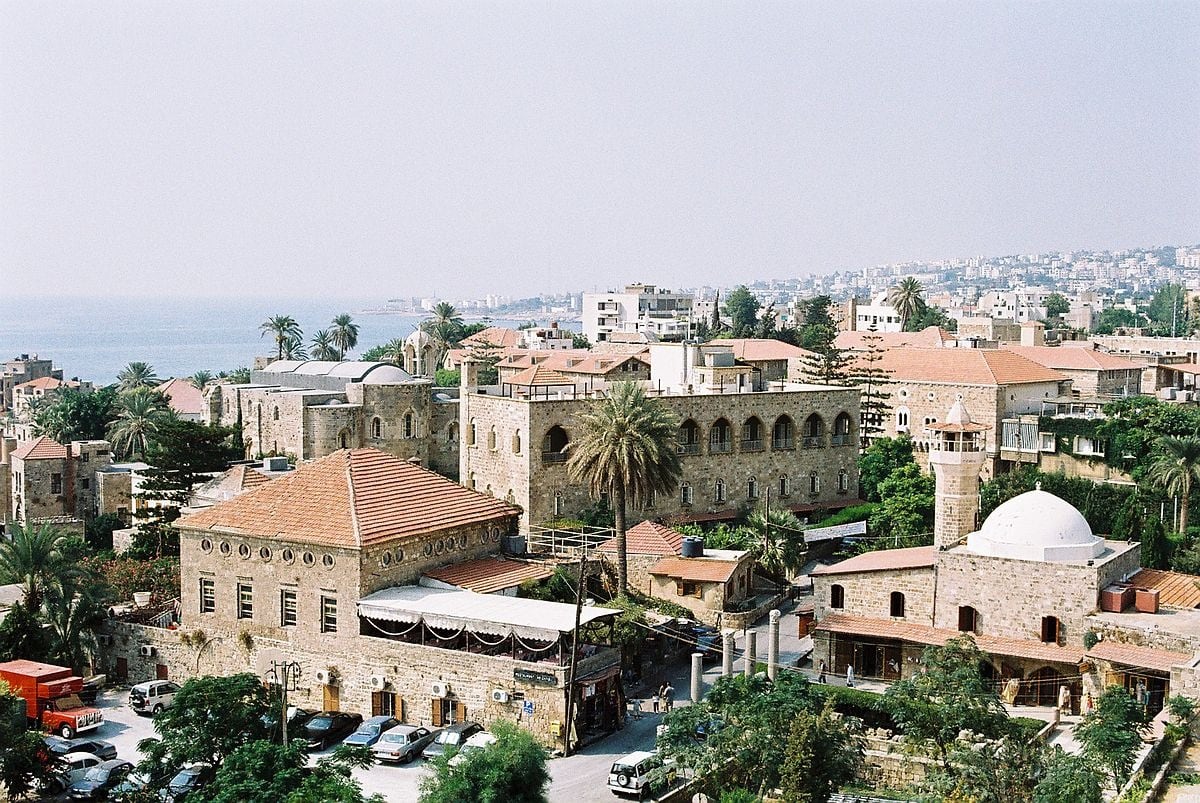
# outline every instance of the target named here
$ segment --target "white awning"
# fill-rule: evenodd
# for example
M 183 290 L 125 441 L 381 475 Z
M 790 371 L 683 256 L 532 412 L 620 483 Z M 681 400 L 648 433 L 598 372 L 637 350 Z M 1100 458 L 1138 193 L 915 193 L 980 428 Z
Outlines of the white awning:
M 381 590 L 359 600 L 357 604 L 359 615 L 366 618 L 406 623 L 422 622 L 429 627 L 448 630 L 465 630 L 499 636 L 515 635 L 521 638 L 553 641 L 574 630 L 575 606 L 569 604 L 452 589 L 442 589 L 419 586 L 400 586 Z M 581 613 L 580 624 L 620 614 L 618 610 L 585 605 Z

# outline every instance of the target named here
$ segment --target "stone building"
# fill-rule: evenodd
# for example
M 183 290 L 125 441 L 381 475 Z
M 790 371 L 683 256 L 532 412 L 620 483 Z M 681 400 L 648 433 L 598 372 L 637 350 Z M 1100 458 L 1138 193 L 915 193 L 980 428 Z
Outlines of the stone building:
M 840 673 L 851 664 L 859 676 L 895 679 L 918 672 L 923 649 L 967 632 L 990 658 L 985 671 L 1017 704 L 1056 705 L 1061 687 L 1069 688 L 1074 711 L 1112 682 L 1148 689 L 1155 712 L 1161 707 L 1169 686 L 1195 684 L 1193 656 L 1200 647 L 1200 595 L 1186 598 L 1190 609 L 1169 612 L 1149 625 L 1106 601 L 1136 586 L 1158 600 L 1154 586 L 1178 588 L 1187 584 L 1173 578 L 1147 577 L 1139 565 L 1140 545 L 1096 537 L 1081 514 L 1068 503 L 1039 489 L 1009 499 L 977 526 L 979 475 L 985 461 L 981 428 L 972 422 L 960 402 L 941 425 L 932 428 L 930 460 L 937 477 L 934 546 L 869 552 L 813 572 L 815 609 L 814 658 Z
M 458 474 L 458 412 L 453 390 L 434 389 L 430 380 L 416 378 L 396 366 L 377 362 L 276 361 L 251 374 L 251 383 L 241 385 L 215 384 L 206 389 L 206 422 L 239 428 L 248 457 L 285 454 L 302 461 L 318 458 L 343 448 L 376 447 L 405 459 L 411 459 L 453 478 Z
M 46 435 L 19 445 L 8 454 L 10 482 L 10 518 L 20 522 L 37 522 L 41 520 L 74 520 L 81 523 L 94 517 L 98 511 L 98 497 L 96 473 L 112 463 L 111 446 L 107 441 L 74 441 L 68 446 L 57 443 Z
M 1130 359 L 1096 350 L 1092 344 L 1081 342 L 1077 345 L 1049 346 L 1007 345 L 1005 349 L 1061 374 L 1072 380 L 1071 391 L 1084 398 L 1105 400 L 1142 394 L 1142 373 L 1147 366 L 1145 362 Z
M 732 338 L 712 341 L 711 345 L 729 346 L 732 350 L 734 359 L 757 369 L 763 381 L 768 382 L 788 380 L 789 374 L 789 366 L 803 363 L 818 356 L 808 350 L 773 339 L 741 338 Z
M 673 496 L 651 500 L 642 510 L 629 510 L 630 523 L 667 516 L 698 519 L 733 518 L 770 495 L 772 504 L 803 512 L 848 506 L 857 499 L 858 393 L 856 389 L 787 383 L 768 386 L 755 380 L 753 367 L 737 365 L 728 349 L 675 344 L 651 345 L 652 372 L 646 389 L 680 419 L 679 450 L 683 465 L 682 483 Z M 595 504 L 585 487 L 569 481 L 566 464 L 568 444 L 581 433 L 580 416 L 603 399 L 604 386 L 584 384 L 553 370 L 534 371 L 521 385 L 512 379 L 498 387 L 477 386 L 470 362 L 464 368 L 460 412 L 463 436 L 459 477 L 466 486 L 502 498 L 522 508 L 525 525 L 575 515 Z
M 14 388 L 18 385 L 42 378 L 52 378 L 61 381 L 64 377 L 62 370 L 53 368 L 52 360 L 39 359 L 37 355 L 21 354 L 13 359 L 5 361 L 0 366 L 0 410 L 12 410 L 14 403 Z
M 106 667 L 129 680 L 250 671 L 265 677 L 275 661 L 295 661 L 302 667 L 295 703 L 307 708 L 393 715 L 408 723 L 437 724 L 470 719 L 488 723 L 498 718 L 519 720 L 548 745 L 559 743 L 563 728 L 575 606 L 476 592 L 422 579 L 451 563 L 496 557 L 504 535 L 515 531 L 517 511 L 501 501 L 473 492 L 396 456 L 376 449 L 340 450 L 180 519 L 182 580 L 181 621 L 177 631 L 110 623 Z M 592 635 L 618 612 L 589 606 L 582 617 L 590 633 L 581 644 L 575 687 L 578 736 L 618 727 L 623 705 L 619 651 L 595 642 Z
M 582 349 L 575 350 L 540 351 L 534 350 L 509 350 L 496 364 L 500 385 L 528 386 L 530 378 L 536 375 L 537 371 L 551 371 L 565 379 L 589 390 L 605 386 L 611 382 L 627 380 L 647 380 L 651 377 L 648 353 L 645 349 L 635 353 L 597 352 Z

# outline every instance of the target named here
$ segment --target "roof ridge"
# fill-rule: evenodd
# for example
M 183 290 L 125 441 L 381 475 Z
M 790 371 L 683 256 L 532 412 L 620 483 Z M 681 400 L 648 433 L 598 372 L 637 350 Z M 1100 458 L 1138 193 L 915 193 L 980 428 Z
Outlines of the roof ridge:
M 354 463 L 352 450 L 345 450 L 345 478 L 348 491 L 349 511 L 355 545 L 361 549 L 363 545 L 361 524 L 359 518 L 357 506 L 353 469 Z

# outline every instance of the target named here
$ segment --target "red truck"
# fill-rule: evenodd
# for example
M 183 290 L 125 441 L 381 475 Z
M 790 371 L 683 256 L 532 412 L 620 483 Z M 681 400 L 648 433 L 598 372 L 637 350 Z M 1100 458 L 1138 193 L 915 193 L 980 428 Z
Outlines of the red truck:
M 58 733 L 65 738 L 72 738 L 82 732 L 96 728 L 103 723 L 103 714 L 98 708 L 85 706 L 78 694 L 83 690 L 83 679 L 67 668 L 26 660 L 16 660 L 0 663 L 0 678 L 9 685 L 14 693 L 25 700 L 27 717 L 47 730 Z

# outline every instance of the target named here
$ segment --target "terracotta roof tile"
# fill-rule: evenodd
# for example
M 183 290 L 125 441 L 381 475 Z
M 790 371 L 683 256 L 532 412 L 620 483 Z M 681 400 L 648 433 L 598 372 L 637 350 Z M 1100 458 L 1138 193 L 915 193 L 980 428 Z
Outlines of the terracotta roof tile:
M 866 349 L 873 344 L 881 348 L 893 348 L 906 346 L 931 348 L 942 347 L 955 340 L 955 336 L 938 327 L 930 326 L 918 332 L 905 332 L 891 333 L 863 331 L 841 331 L 835 337 L 834 343 L 837 348 L 854 351 Z
M 1087 652 L 1087 656 L 1132 667 L 1168 672 L 1173 666 L 1190 661 L 1192 655 L 1164 650 L 1106 641 L 1099 642 Z
M 951 639 L 965 634 L 957 631 L 939 629 L 926 625 L 887 619 L 879 619 L 841 614 L 832 614 L 821 620 L 816 626 L 816 630 L 870 638 L 888 638 L 932 646 L 941 646 Z M 1035 641 L 987 635 L 973 635 L 976 644 L 983 652 L 998 656 L 1025 658 L 1063 664 L 1078 664 L 1085 654 L 1082 649 Z
M 18 446 L 12 453 L 13 458 L 24 460 L 57 459 L 66 459 L 69 455 L 69 449 L 53 440 L 48 436 L 41 436 L 31 441 L 28 441 Z
M 964 348 L 924 348 L 901 347 L 886 349 L 879 353 L 879 360 L 873 366 L 889 373 L 892 381 L 936 382 L 994 387 L 1018 384 L 1064 381 L 1066 376 L 1008 350 Z
M 65 382 L 53 377 L 42 377 L 14 386 L 13 391 L 34 390 L 38 389 L 47 390 L 53 390 L 65 385 L 69 386 L 78 387 L 78 382 Z
M 544 579 L 554 575 L 555 565 L 528 562 L 496 557 L 485 557 L 440 567 L 424 573 L 429 578 L 477 593 L 492 593 L 517 586 L 526 581 Z
M 812 571 L 811 575 L 818 576 L 904 569 L 931 568 L 936 564 L 936 549 L 932 546 L 879 550 L 863 553 L 829 566 L 824 566 Z
M 519 346 L 521 338 L 520 331 L 504 327 L 488 327 L 475 334 L 465 338 L 460 342 L 460 346 L 492 348 L 507 348 Z
M 501 501 L 463 487 L 438 475 L 378 449 L 343 450 L 306 464 L 285 475 L 237 497 L 180 519 L 178 527 L 202 531 L 227 531 L 248 535 L 352 548 L 490 521 L 498 522 L 519 514 L 517 509 Z
M 727 582 L 739 565 L 739 561 L 716 558 L 688 558 L 673 555 L 664 557 L 648 570 L 649 575 L 664 575 L 685 580 L 704 582 Z
M 653 521 L 644 521 L 627 530 L 626 534 L 627 554 L 658 555 L 678 555 L 681 549 L 683 535 L 675 530 Z M 599 551 L 616 552 L 616 540 L 615 536 L 596 547 Z
M 187 379 L 173 378 L 165 381 L 157 386 L 157 390 L 167 398 L 171 409 L 180 414 L 199 415 L 203 410 L 203 393 Z
M 1200 607 L 1200 577 L 1176 572 L 1150 569 L 1142 569 L 1127 580 L 1130 585 L 1159 591 L 1159 601 L 1162 606 L 1189 609 Z
M 732 346 L 734 355 L 738 359 L 748 361 L 783 360 L 795 357 L 808 357 L 815 356 L 814 352 L 774 339 L 742 338 L 732 338 L 730 339 L 719 339 L 710 341 L 705 345 Z
M 533 386 L 556 386 L 560 385 L 571 386 L 575 384 L 573 380 L 559 372 L 541 365 L 534 365 L 510 376 L 504 380 L 504 384 L 532 387 Z
M 1120 370 L 1139 370 L 1146 367 L 1145 363 L 1087 348 L 1068 348 L 1048 346 L 1023 346 L 1007 343 L 1003 348 L 1050 369 L 1071 370 L 1095 370 L 1099 371 Z

